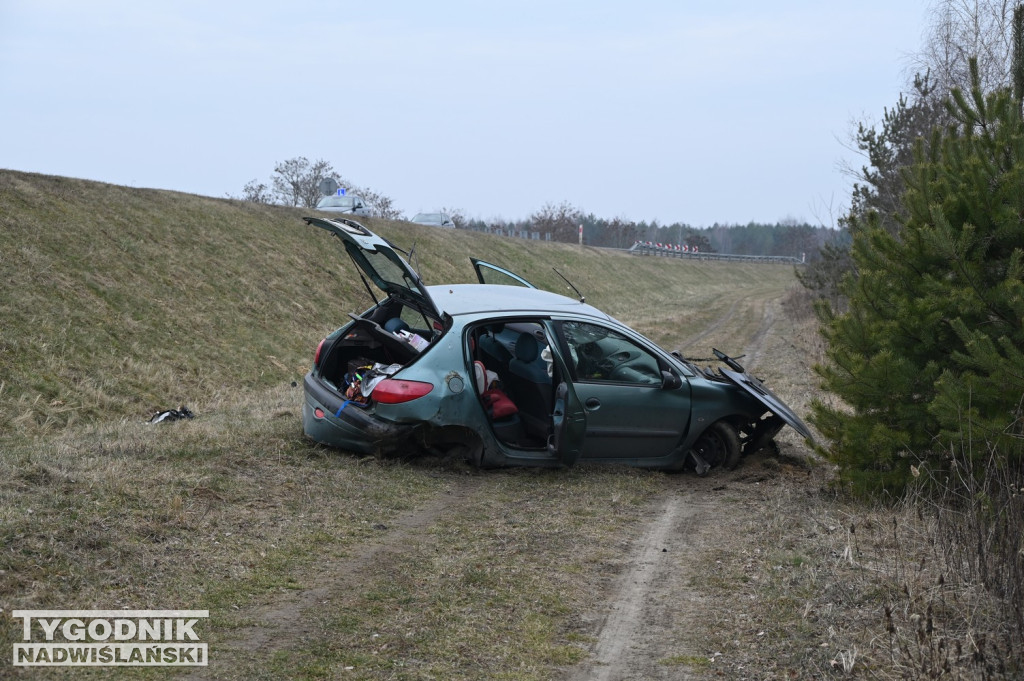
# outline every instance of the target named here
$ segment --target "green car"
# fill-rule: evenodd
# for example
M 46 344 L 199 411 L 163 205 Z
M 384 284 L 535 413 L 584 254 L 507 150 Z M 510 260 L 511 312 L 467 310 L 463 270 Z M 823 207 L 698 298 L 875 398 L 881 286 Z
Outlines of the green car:
M 377 303 L 320 342 L 304 385 L 303 424 L 305 434 L 317 442 L 355 452 L 409 455 L 422 452 L 464 457 L 479 466 L 569 466 L 579 461 L 616 463 L 665 470 L 691 468 L 702 475 L 715 466 L 734 467 L 742 456 L 769 445 L 787 423 L 807 439 L 812 434 L 794 412 L 732 359 L 715 351 L 728 368 L 702 370 L 675 353 L 667 352 L 627 326 L 584 302 L 535 288 L 517 275 L 485 262 L 473 260 L 480 283 L 426 286 L 394 246 L 354 220 L 306 217 L 305 222 L 339 237 Z

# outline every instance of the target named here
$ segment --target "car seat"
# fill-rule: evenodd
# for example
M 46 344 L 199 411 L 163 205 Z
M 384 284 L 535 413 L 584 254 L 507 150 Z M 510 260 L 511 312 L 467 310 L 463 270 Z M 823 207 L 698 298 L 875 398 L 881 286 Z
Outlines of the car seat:
M 523 331 L 516 340 L 513 357 L 510 361 L 505 383 L 518 407 L 527 432 L 546 441 L 547 435 L 550 428 L 553 399 L 551 377 L 547 374 L 546 364 L 541 357 L 540 343 L 534 334 Z
M 387 320 L 385 323 L 383 328 L 390 333 L 397 334 L 399 330 L 409 331 L 410 327 L 405 321 L 398 317 L 394 317 Z
M 487 332 L 479 337 L 477 344 L 478 355 L 488 368 L 505 375 L 513 355 L 495 336 L 503 329 L 503 324 L 495 324 L 488 327 Z

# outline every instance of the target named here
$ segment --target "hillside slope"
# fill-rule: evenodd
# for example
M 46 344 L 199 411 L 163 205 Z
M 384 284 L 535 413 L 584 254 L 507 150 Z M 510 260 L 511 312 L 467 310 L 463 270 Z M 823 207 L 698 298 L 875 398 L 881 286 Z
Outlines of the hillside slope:
M 0 341 L 0 433 L 52 430 L 69 424 L 124 418 L 146 418 L 156 410 L 185 404 L 193 406 L 300 379 L 320 338 L 344 321 L 346 313 L 364 310 L 371 302 L 336 240 L 300 221 L 305 210 L 33 174 L 0 170 L 0 311 L 4 322 Z M 415 245 L 415 264 L 427 283 L 473 281 L 470 255 L 509 267 L 541 286 L 563 292 L 566 287 L 550 269 L 557 266 L 595 304 L 669 346 L 699 331 L 707 319 L 698 311 L 681 316 L 674 303 L 687 296 L 689 309 L 714 309 L 716 300 L 736 289 L 769 283 L 783 286 L 794 277 L 790 267 L 639 258 L 620 253 L 367 219 L 365 224 L 406 248 Z

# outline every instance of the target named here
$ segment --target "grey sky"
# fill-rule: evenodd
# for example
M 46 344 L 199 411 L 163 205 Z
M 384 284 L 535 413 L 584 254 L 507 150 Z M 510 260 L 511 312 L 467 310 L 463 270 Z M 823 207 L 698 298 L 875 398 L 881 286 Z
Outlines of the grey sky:
M 927 8 L 925 0 L 723 2 L 655 1 L 387 2 L 281 2 L 0 0 L 0 167 L 214 196 L 239 195 L 248 180 L 269 181 L 275 162 L 298 156 L 328 160 L 345 178 L 390 196 L 407 215 L 444 206 L 461 208 L 469 217 L 523 219 L 546 203 L 567 202 L 601 217 L 708 225 L 793 218 L 828 224 L 848 201 L 850 181 L 840 170 L 841 161 L 858 162 L 844 146 L 853 120 L 878 119 L 903 88 L 909 54 L 920 45 Z

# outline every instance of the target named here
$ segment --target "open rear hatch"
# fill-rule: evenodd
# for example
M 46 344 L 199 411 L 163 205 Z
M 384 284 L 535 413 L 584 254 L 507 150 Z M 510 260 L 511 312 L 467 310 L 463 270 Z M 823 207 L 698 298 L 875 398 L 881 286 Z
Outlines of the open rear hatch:
M 379 323 L 370 318 L 352 317 L 353 321 L 339 333 L 325 339 L 317 353 L 316 378 L 340 397 L 365 406 L 372 404 L 370 393 L 382 377 L 392 375 L 414 360 L 429 344 L 435 332 L 443 333 L 451 319 L 439 311 L 417 273 L 398 253 L 397 247 L 354 220 L 343 218 L 304 217 L 305 223 L 323 229 L 340 239 L 346 251 L 357 267 L 370 294 L 378 303 L 376 310 L 393 312 L 395 317 Z M 398 315 L 402 307 L 418 311 L 431 328 L 421 331 L 427 338 L 411 330 Z M 401 305 L 382 304 L 374 294 L 367 279 L 390 299 Z
M 404 304 L 419 310 L 422 314 L 436 320 L 442 320 L 441 313 L 430 296 L 421 279 L 408 262 L 399 255 L 398 248 L 385 239 L 373 233 L 357 221 L 344 218 L 333 218 L 303 217 L 305 223 L 325 230 L 342 240 L 345 249 L 364 277 L 368 277 L 374 285 L 388 296 L 399 299 Z

